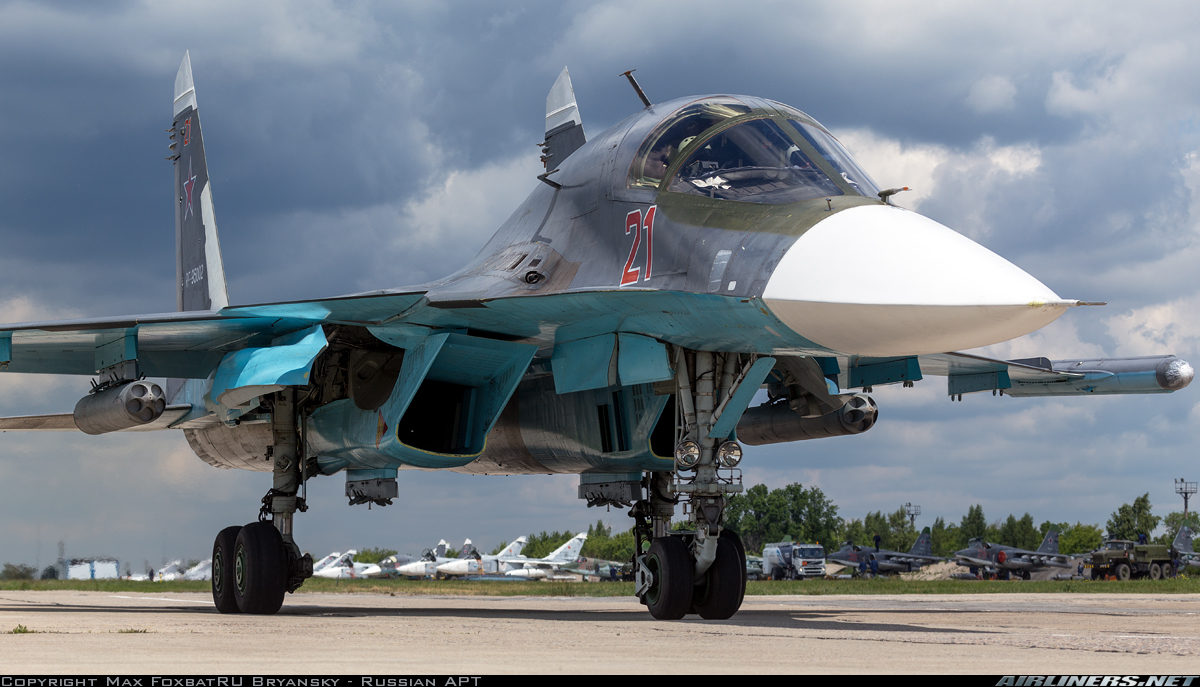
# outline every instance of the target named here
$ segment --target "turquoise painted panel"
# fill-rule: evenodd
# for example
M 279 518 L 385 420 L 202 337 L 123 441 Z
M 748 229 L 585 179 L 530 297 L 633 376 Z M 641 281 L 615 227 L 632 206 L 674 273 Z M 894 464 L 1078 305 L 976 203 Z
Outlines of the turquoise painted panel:
M 917 381 L 923 379 L 917 357 L 910 357 L 887 362 L 864 365 L 857 365 L 849 368 L 850 376 L 849 388 L 864 387 L 904 381 Z
M 381 469 L 367 469 L 363 470 L 355 469 L 346 470 L 346 481 L 361 481 L 377 479 L 396 479 L 399 471 L 395 468 L 385 468 Z
M 12 333 L 0 333 L 0 363 L 9 363 L 12 359 Z
M 313 415 L 309 427 L 311 445 L 322 455 L 322 470 L 395 468 L 404 465 L 426 468 L 456 467 L 472 461 L 484 450 L 485 440 L 523 376 L 537 350 L 536 345 L 508 342 L 444 333 L 422 339 L 406 350 L 400 376 L 389 400 L 376 412 L 360 410 L 348 401 L 338 401 L 319 408 Z M 397 429 L 422 383 L 427 380 L 457 384 L 473 389 L 471 405 L 463 411 L 462 422 L 467 428 L 463 449 L 455 453 L 435 453 L 403 444 L 397 436 Z
M 211 397 L 219 402 L 221 395 L 230 390 L 246 386 L 307 385 L 313 361 L 328 345 L 322 327 L 318 325 L 286 338 L 294 342 L 263 348 L 249 348 L 225 355 L 215 374 Z
M 620 333 L 618 337 L 618 373 L 620 384 L 624 386 L 656 382 L 674 378 L 674 373 L 669 362 L 665 345 L 651 338 L 634 334 Z
M 551 361 L 556 393 L 561 394 L 604 388 L 616 384 L 616 380 L 610 378 L 610 370 L 613 356 L 616 346 L 616 337 L 609 334 L 559 344 L 555 346 Z
M 732 435 L 738 422 L 776 362 L 775 358 L 765 357 L 759 359 L 753 364 L 742 382 L 732 396 L 708 435 L 711 439 L 725 439 Z
M 1000 389 L 1008 389 L 1012 387 L 1008 370 L 997 372 L 970 374 L 951 375 L 947 377 L 948 387 L 948 394 L 952 395 Z

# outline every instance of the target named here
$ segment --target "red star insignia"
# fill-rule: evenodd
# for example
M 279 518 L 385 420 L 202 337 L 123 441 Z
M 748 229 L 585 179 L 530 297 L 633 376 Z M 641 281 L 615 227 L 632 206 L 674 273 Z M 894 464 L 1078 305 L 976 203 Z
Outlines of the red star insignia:
M 189 165 L 188 180 L 184 182 L 183 186 L 186 193 L 186 206 L 183 218 L 186 219 L 190 213 L 194 216 L 193 207 L 193 188 L 197 177 L 192 172 L 192 163 L 189 157 Z

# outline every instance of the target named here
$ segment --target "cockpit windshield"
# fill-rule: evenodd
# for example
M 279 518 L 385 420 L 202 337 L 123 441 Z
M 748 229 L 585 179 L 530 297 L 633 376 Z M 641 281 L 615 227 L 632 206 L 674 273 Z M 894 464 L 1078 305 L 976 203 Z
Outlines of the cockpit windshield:
M 670 183 L 669 190 L 721 199 L 770 204 L 792 203 L 822 197 L 839 196 L 844 193 L 791 139 L 775 121 L 763 118 L 740 123 L 698 143 Z
M 845 181 L 863 196 L 874 198 L 878 197 L 879 187 L 858 165 L 851 155 L 837 139 L 818 127 L 790 118 L 789 123 L 838 171 Z
M 629 188 L 657 189 L 668 168 L 674 161 L 679 152 L 686 148 L 697 136 L 720 122 L 750 112 L 751 108 L 737 100 L 726 97 L 714 97 L 692 103 L 682 108 L 659 125 L 647 138 L 636 156 L 630 172 Z

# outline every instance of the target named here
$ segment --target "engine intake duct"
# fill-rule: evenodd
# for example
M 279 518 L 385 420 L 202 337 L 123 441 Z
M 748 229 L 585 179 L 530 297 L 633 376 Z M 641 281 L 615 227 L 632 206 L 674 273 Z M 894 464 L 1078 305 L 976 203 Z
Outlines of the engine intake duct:
M 144 381 L 134 381 L 93 393 L 81 399 L 75 407 L 73 415 L 76 426 L 85 433 L 96 435 L 123 430 L 153 422 L 162 415 L 166 407 L 165 393 L 159 385 Z
M 737 439 L 743 443 L 750 445 L 760 445 L 859 434 L 868 430 L 876 423 L 878 412 L 877 405 L 869 396 L 856 395 L 835 411 L 816 417 L 802 417 L 792 410 L 786 402 L 767 404 L 747 409 L 737 425 Z

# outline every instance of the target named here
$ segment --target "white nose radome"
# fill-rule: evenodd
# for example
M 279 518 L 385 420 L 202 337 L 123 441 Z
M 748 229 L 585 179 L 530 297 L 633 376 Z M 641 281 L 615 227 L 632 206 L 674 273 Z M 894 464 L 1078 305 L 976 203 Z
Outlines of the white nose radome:
M 1021 336 L 1049 324 L 1078 301 L 1063 301 L 1049 288 L 1007 260 L 945 226 L 916 213 L 892 206 L 861 206 L 842 211 L 814 225 L 787 250 L 764 289 L 763 299 L 772 312 L 791 329 L 812 342 L 846 355 L 895 356 L 937 353 L 989 345 Z

